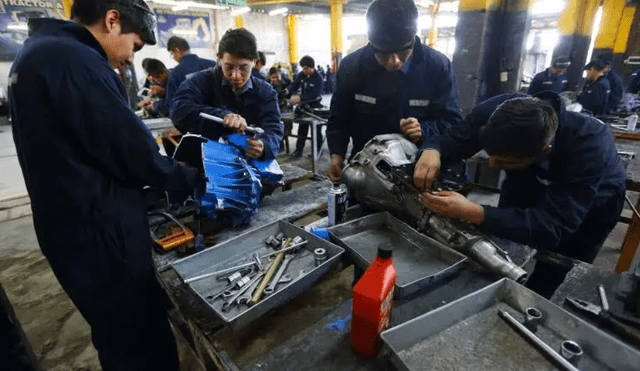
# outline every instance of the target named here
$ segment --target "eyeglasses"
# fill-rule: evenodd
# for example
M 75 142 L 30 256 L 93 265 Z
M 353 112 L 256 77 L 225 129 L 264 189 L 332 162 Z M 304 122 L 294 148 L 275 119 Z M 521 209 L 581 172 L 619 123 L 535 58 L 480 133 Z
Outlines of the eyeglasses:
M 411 55 L 414 47 L 415 39 L 410 45 L 405 48 L 393 53 L 387 53 L 377 49 L 372 45 L 373 52 L 377 60 L 383 63 L 389 61 L 395 54 L 402 63 L 406 62 Z
M 253 65 L 252 64 L 234 65 L 228 64 L 224 64 L 222 67 L 224 73 L 227 74 L 231 74 L 235 71 L 237 71 L 241 74 L 246 74 L 250 72 L 253 67 Z

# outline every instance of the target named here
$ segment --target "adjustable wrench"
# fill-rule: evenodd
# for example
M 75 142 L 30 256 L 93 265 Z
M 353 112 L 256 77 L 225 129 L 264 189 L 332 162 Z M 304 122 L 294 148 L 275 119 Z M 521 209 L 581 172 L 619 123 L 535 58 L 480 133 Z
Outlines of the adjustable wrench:
M 289 263 L 293 258 L 293 255 L 286 255 L 280 267 L 276 274 L 267 287 L 264 291 L 268 295 L 274 292 L 277 284 L 279 283 L 280 279 L 287 267 Z

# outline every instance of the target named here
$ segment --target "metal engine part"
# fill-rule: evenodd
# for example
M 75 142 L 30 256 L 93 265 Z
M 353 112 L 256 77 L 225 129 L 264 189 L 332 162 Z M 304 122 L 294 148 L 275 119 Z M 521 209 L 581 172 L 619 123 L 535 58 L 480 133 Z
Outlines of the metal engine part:
M 417 160 L 418 148 L 411 142 L 399 134 L 387 134 L 373 137 L 343 170 L 341 181 L 347 184 L 352 195 L 364 206 L 378 210 L 385 210 L 404 220 L 424 233 L 471 257 L 496 274 L 510 278 L 519 283 L 526 281 L 527 273 L 509 259 L 508 255 L 472 225 L 461 221 L 440 216 L 424 208 L 418 198 L 419 192 L 413 184 L 413 167 Z M 449 176 L 440 177 L 433 185 L 433 189 L 460 191 L 464 189 L 466 185 L 455 181 Z
M 203 190 L 197 189 L 193 197 L 200 205 L 200 212 L 210 218 L 221 217 L 228 220 L 232 225 L 245 224 L 258 209 L 261 197 L 271 193 L 282 180 L 283 173 L 275 159 L 267 160 L 247 159 L 242 149 L 232 144 L 237 141 L 238 134 L 232 134 L 227 138 L 223 138 L 224 143 L 210 140 L 198 135 L 187 134 L 183 136 L 173 158 L 195 168 L 201 169 L 206 180 L 206 184 Z

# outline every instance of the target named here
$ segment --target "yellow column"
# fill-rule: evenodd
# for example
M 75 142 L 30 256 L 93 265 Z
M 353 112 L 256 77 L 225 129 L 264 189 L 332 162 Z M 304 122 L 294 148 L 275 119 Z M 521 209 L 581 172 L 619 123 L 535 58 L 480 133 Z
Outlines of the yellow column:
M 243 28 L 244 28 L 244 19 L 242 15 L 236 15 L 234 18 L 235 27 L 236 29 Z
M 626 0 L 604 0 L 603 5 L 603 14 L 602 19 L 595 42 L 594 49 L 613 49 L 618 34 L 618 30 L 626 4 Z
M 625 53 L 626 52 L 629 35 L 634 18 L 635 14 L 635 7 L 630 6 L 624 8 L 620 24 L 618 30 L 618 34 L 614 45 L 613 52 L 615 54 Z
M 437 33 L 436 18 L 438 11 L 439 6 L 439 2 L 437 3 L 431 7 L 431 14 L 432 12 L 431 20 L 432 20 L 431 24 L 431 28 L 428 35 L 428 46 L 433 48 L 436 45 L 438 32 Z
M 71 8 L 73 4 L 73 0 L 64 0 L 62 1 L 65 14 L 67 19 L 70 19 L 71 15 Z
M 561 14 L 558 21 L 558 25 L 561 35 L 570 35 L 575 34 L 590 37 L 596 13 L 600 4 L 599 0 L 568 0 L 564 10 Z
M 342 52 L 342 27 L 343 5 L 343 0 L 329 0 L 330 7 L 331 13 L 331 49 L 332 53 L 336 53 L 341 56 Z
M 287 23 L 288 35 L 289 49 L 290 65 L 298 62 L 297 37 L 297 16 L 292 14 L 291 14 L 287 16 Z

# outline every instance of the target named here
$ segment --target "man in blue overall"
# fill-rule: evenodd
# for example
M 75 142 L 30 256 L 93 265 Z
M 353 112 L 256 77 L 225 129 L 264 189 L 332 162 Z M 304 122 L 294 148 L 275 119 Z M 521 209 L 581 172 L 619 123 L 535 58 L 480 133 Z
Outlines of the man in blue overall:
M 302 71 L 296 75 L 293 82 L 288 89 L 291 94 L 296 94 L 300 89 L 300 95 L 293 95 L 291 99 L 291 104 L 299 104 L 309 108 L 322 108 L 321 104 L 323 87 L 324 82 L 322 77 L 315 68 L 315 62 L 311 56 L 305 56 L 300 59 L 300 64 Z M 304 149 L 310 124 L 306 122 L 299 122 L 297 137 L 296 148 L 292 155 L 294 157 L 301 157 Z M 321 130 L 322 126 L 317 126 L 316 135 L 316 139 L 319 150 L 323 142 Z
M 604 74 L 610 85 L 610 92 L 607 104 L 607 111 L 610 113 L 618 110 L 623 98 L 623 92 L 622 79 L 616 70 L 612 68 L 613 61 L 613 57 L 611 53 L 601 53 L 596 58 L 605 64 Z
M 248 125 L 262 128 L 265 132 L 250 140 L 244 154 L 252 158 L 275 158 L 278 154 L 283 134 L 283 130 L 276 92 L 267 81 L 253 77 L 251 73 L 254 63 L 258 56 L 255 36 L 244 28 L 231 30 L 225 32 L 218 45 L 218 57 L 220 64 L 214 68 L 196 73 L 181 85 L 177 92 L 172 106 L 171 117 L 176 127 L 184 133 L 189 132 L 202 135 L 216 141 L 219 137 L 235 131 L 243 133 Z M 224 118 L 224 125 L 199 118 L 200 112 Z
M 91 327 L 92 339 L 104 370 L 178 370 L 177 349 L 166 314 L 167 300 L 155 278 L 151 257 L 151 241 L 146 211 L 147 207 L 142 191 L 146 185 L 181 192 L 193 192 L 196 182 L 195 172 L 160 154 L 154 139 L 145 125 L 128 106 L 125 88 L 114 72 L 115 67 L 132 63 L 134 54 L 146 44 L 155 45 L 155 17 L 143 0 L 75 0 L 72 9 L 72 22 L 53 19 L 30 19 L 30 35 L 14 62 L 10 74 L 10 90 L 14 140 L 32 205 L 34 224 L 40 246 L 59 282 Z
M 252 75 L 253 77 L 267 81 L 267 77 L 265 77 L 262 73 L 262 69 L 266 64 L 266 57 L 263 51 L 258 51 L 258 57 L 255 62 L 254 68 L 252 70 Z
M 414 181 L 419 188 L 429 190 L 442 162 L 466 158 L 483 148 L 490 154 L 489 166 L 506 170 L 507 177 L 503 183 L 498 207 L 475 204 L 456 192 L 422 193 L 422 200 L 427 208 L 445 216 L 462 219 L 474 224 L 485 233 L 540 249 L 548 249 L 569 257 L 590 263 L 595 259 L 602 244 L 617 222 L 624 203 L 626 175 L 625 170 L 619 159 L 610 129 L 594 118 L 579 113 L 566 111 L 559 96 L 551 92 L 544 92 L 532 97 L 520 94 L 501 95 L 484 102 L 474 109 L 463 124 L 442 135 L 429 140 L 421 157 L 422 164 L 416 166 Z M 548 299 L 562 282 L 568 270 L 544 263 L 538 262 L 526 285 Z
M 208 59 L 201 58 L 190 52 L 190 44 L 184 39 L 177 36 L 172 36 L 167 42 L 167 49 L 170 53 L 172 58 L 179 64 L 170 70 L 169 78 L 166 86 L 165 101 L 166 115 L 168 116 L 177 90 L 182 82 L 196 72 L 211 68 L 216 66 L 216 62 Z
M 552 66 L 541 72 L 535 75 L 528 89 L 527 94 L 533 95 L 542 91 L 553 91 L 557 93 L 561 93 L 567 90 L 567 77 L 565 73 L 571 62 L 566 57 L 559 57 L 553 60 Z
M 328 171 L 329 177 L 335 180 L 340 178 L 350 140 L 353 145 L 351 157 L 360 151 L 366 142 L 378 134 L 401 133 L 419 146 L 428 137 L 447 130 L 462 119 L 458 103 L 458 93 L 451 63 L 444 55 L 422 44 L 416 35 L 418 14 L 417 8 L 412 0 L 376 0 L 369 6 L 366 16 L 368 24 L 368 45 L 346 56 L 337 71 L 336 84 L 331 103 L 331 114 L 328 121 L 327 134 L 331 160 Z
M 587 80 L 586 80 L 582 90 L 578 95 L 578 102 L 584 107 L 582 108 L 595 116 L 607 114 L 608 110 L 608 106 L 609 96 L 611 91 L 609 82 L 604 73 L 605 69 L 605 64 L 600 60 L 596 59 L 587 64 L 585 68 L 587 71 Z

